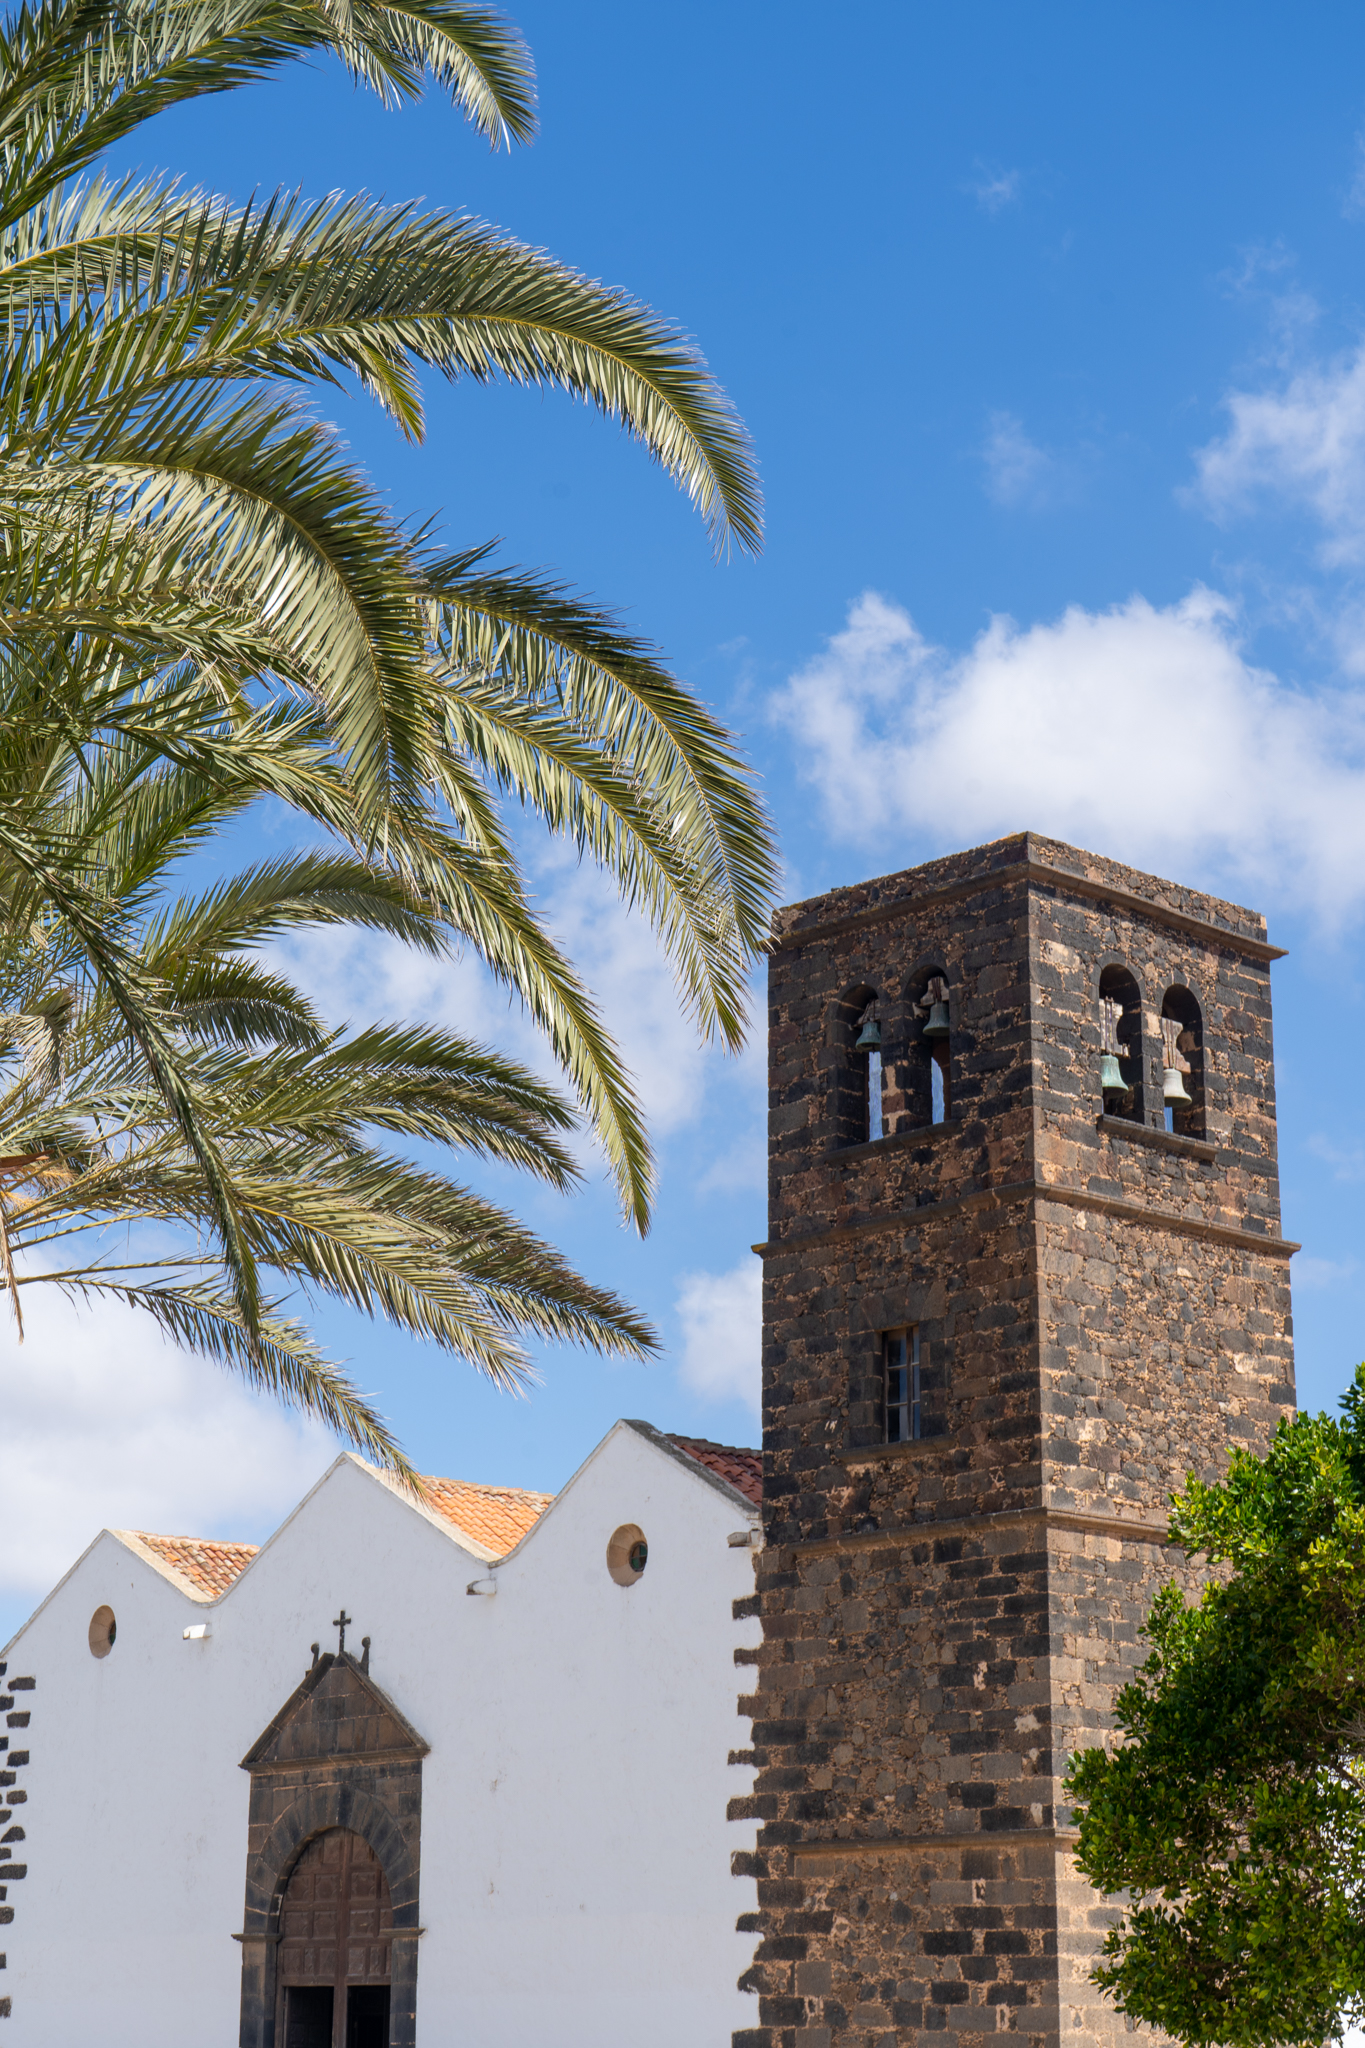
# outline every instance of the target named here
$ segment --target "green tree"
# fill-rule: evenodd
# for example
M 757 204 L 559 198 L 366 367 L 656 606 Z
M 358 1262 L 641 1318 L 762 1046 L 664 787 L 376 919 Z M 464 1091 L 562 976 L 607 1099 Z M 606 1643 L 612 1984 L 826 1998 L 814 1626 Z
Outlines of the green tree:
M 502 812 L 509 797 L 604 866 L 653 921 L 699 1029 L 737 1047 L 745 1030 L 745 972 L 763 942 L 775 863 L 767 820 L 729 737 L 648 648 L 547 578 L 496 571 L 481 545 L 453 552 L 393 518 L 308 403 L 310 389 L 354 381 L 411 437 L 421 436 L 419 371 L 557 385 L 622 423 L 695 501 L 720 543 L 757 544 L 758 497 L 745 434 L 692 345 L 654 313 L 478 222 L 357 197 L 311 206 L 288 194 L 238 207 L 158 179 L 103 180 L 98 155 L 171 103 L 236 86 L 307 50 L 333 49 L 359 80 L 396 101 L 433 79 L 493 141 L 532 132 L 529 60 L 517 37 L 486 10 L 421 0 L 404 7 L 56 0 L 12 14 L 0 43 L 0 649 L 11 713 L 63 739 L 69 775 L 95 775 L 103 752 L 140 745 L 223 788 L 280 798 L 351 859 L 394 882 L 413 911 L 474 947 L 543 1028 L 609 1159 L 628 1217 L 647 1227 L 653 1171 L 637 1098 L 588 991 L 533 914 Z M 140 1044 L 148 1075 L 194 1157 L 248 1341 L 260 1315 L 256 1254 L 201 1085 L 82 863 L 15 804 L 0 808 L 0 861 L 38 896 Z
M 451 935 L 391 877 L 344 852 L 288 855 L 177 894 L 174 873 L 254 797 L 249 783 L 230 790 L 131 737 L 101 749 L 87 777 L 69 774 L 69 748 L 52 724 L 23 719 L 12 702 L 0 720 L 0 800 L 36 843 L 60 846 L 66 883 L 117 964 L 113 975 L 91 972 L 89 945 L 18 865 L 0 875 L 0 1255 L 20 1329 L 26 1287 L 54 1283 L 89 1301 L 116 1299 L 150 1312 L 164 1332 L 320 1418 L 380 1462 L 407 1471 L 388 1429 L 279 1301 L 263 1297 L 251 1328 L 229 1282 L 204 1164 L 166 1100 L 143 1029 L 129 1017 L 128 988 L 188 1087 L 255 1269 L 310 1301 L 337 1300 L 460 1354 L 505 1387 L 526 1381 L 523 1333 L 637 1357 L 653 1347 L 649 1327 L 499 1208 L 395 1147 L 497 1160 L 567 1190 L 579 1176 L 564 1143 L 573 1108 L 511 1061 L 443 1030 L 373 1024 L 355 1031 L 327 1030 L 309 1002 L 259 951 L 268 941 L 303 927 L 343 926 L 383 933 L 440 956 Z M 258 736 L 278 765 L 303 776 L 325 763 L 297 717 L 266 712 Z
M 1123 2011 L 1187 2042 L 1245 2048 L 1322 2042 L 1365 2013 L 1365 1369 L 1361 1366 L 1338 1419 L 1318 1414 L 1281 1422 L 1264 1459 L 1235 1448 L 1226 1481 L 1210 1486 L 1193 1479 L 1173 1504 L 1171 1540 L 1214 1568 L 1212 1580 L 1191 1606 L 1174 1585 L 1160 1591 L 1145 1629 L 1153 1654 L 1116 1701 L 1121 1746 L 1084 1751 L 1073 1760 L 1067 1783 L 1080 1819 L 1079 1865 L 1101 1892 L 1127 1895 L 1095 1975 Z

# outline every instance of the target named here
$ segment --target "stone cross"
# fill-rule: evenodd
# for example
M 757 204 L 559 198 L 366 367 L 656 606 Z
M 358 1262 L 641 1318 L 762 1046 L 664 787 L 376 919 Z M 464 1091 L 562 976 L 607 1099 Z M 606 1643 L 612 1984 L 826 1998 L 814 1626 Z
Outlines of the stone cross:
M 345 1630 L 347 1625 L 355 1619 L 347 1614 L 343 1606 L 339 1615 L 335 1618 L 332 1625 L 337 1627 L 339 1631 L 339 1654 L 344 1653 L 345 1647 Z

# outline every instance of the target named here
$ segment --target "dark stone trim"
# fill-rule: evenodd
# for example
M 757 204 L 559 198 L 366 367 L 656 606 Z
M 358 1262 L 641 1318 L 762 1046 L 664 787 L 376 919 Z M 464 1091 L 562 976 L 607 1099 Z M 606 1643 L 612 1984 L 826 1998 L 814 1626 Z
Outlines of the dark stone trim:
M 873 1531 L 852 1531 L 773 1546 L 777 1551 L 795 1556 L 873 1548 L 901 1548 L 951 1532 L 977 1532 L 1029 1522 L 1042 1522 L 1049 1527 L 1172 1549 L 1168 1526 L 1115 1515 L 1071 1509 L 1056 1509 L 1040 1505 L 965 1516 L 946 1516 Z
M 350 1653 L 324 1653 L 311 1668 L 243 1758 L 240 1767 L 254 1773 L 263 1768 L 274 1768 L 279 1761 L 266 1755 L 276 1737 L 335 1665 L 341 1665 L 380 1712 L 391 1717 L 407 1739 L 403 1749 L 382 1754 L 419 1757 L 427 1753 L 429 1746 L 401 1712 Z M 277 1767 L 297 1768 L 311 1760 L 303 1757 L 295 1757 Z
M 1256 1232 L 1246 1231 L 1126 1200 L 1099 1196 L 1083 1191 L 1037 1184 L 1033 1191 L 1039 1199 L 1111 1215 L 1121 1220 L 1168 1230 L 1172 1232 L 1287 1259 L 1302 1249 L 1301 1243 Z
M 828 1156 L 832 1163 L 852 1162 L 867 1157 L 878 1156 L 886 1152 L 915 1147 L 938 1139 L 945 1134 L 962 1130 L 965 1120 L 953 1114 L 934 1124 L 923 1125 L 892 1133 L 881 1138 L 855 1145 L 832 1148 Z
M 1266 964 L 1286 956 L 1286 950 L 1135 894 L 1099 883 L 1029 858 L 1005 864 L 943 887 L 895 899 L 843 917 L 790 930 L 770 940 L 769 951 L 783 951 L 857 931 L 1022 881 L 1097 901 L 1186 933 L 1207 945 L 1225 948 Z
M 910 1461 L 953 1447 L 947 1434 L 909 1439 L 900 1442 L 848 1447 L 831 1452 L 833 1462 L 850 1467 L 865 1465 Z
M 1078 1843 L 1081 1835 L 1077 1828 L 1043 1826 L 972 1831 L 964 1834 L 844 1838 L 825 1841 L 808 1841 L 794 1845 L 790 1852 L 797 1867 L 816 1859 L 868 1859 L 886 1855 L 979 1852 L 984 1848 L 999 1846 L 1011 1850 L 1035 1845 L 1066 1849 Z
M 270 1776 L 278 1778 L 292 1774 L 304 1775 L 312 1771 L 322 1758 L 289 1758 L 242 1764 L 239 1768 L 248 1769 L 253 1778 Z M 372 1766 L 414 1761 L 426 1753 L 426 1745 L 419 1749 L 407 1747 L 365 1750 L 340 1758 L 325 1760 L 351 1762 Z
M 862 1235 L 909 1227 L 931 1218 L 983 1208 L 1007 1206 L 1033 1199 L 1093 1210 L 1139 1224 L 1287 1258 L 1302 1248 L 1298 1242 L 1241 1230 L 1118 1198 L 1098 1196 L 1085 1191 L 1033 1180 L 989 1188 L 942 1201 L 863 1218 L 822 1231 L 801 1233 L 752 1245 L 751 1250 L 761 1258 L 795 1254 Z
M 288 1878 L 309 1840 L 334 1827 L 346 1828 L 361 1836 L 379 1858 L 389 1888 L 395 1934 L 418 1934 L 418 1857 L 400 1825 L 381 1800 L 340 1778 L 301 1787 L 297 1798 L 275 1824 L 258 1853 L 249 1860 L 243 1928 L 238 1938 L 243 1948 L 240 2048 L 275 2048 L 278 1917 Z M 389 2048 L 416 2048 L 415 2003 L 418 1949 L 415 1941 L 399 1939 L 391 1947 L 391 2007 Z M 420 1762 L 414 1761 L 405 1769 L 420 1775 Z
M 343 1781 L 302 1787 L 296 1800 L 278 1821 L 249 1868 L 243 1930 L 248 1937 L 270 1933 L 288 1877 L 308 1841 L 331 1828 L 344 1828 L 360 1835 L 374 1851 L 383 1868 L 389 1888 L 395 1928 L 417 1926 L 418 1864 L 397 1821 L 378 1798 Z
M 1218 1148 L 1212 1143 L 1102 1114 L 1096 1121 L 1096 1129 L 1109 1136 L 1190 1157 L 1205 1163 L 1215 1163 Z

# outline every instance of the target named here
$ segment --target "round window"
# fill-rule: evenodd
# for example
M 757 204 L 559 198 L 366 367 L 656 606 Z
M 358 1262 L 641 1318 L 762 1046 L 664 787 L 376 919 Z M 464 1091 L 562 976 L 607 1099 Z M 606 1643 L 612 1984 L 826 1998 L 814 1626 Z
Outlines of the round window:
M 106 1605 L 101 1605 L 94 1613 L 89 1624 L 88 1643 L 91 1654 L 98 1658 L 106 1657 L 114 1646 L 117 1632 L 116 1618 L 112 1609 Z
M 637 1584 L 645 1569 L 648 1556 L 648 1545 L 643 1532 L 637 1524 L 627 1524 L 620 1527 L 614 1532 L 607 1547 L 606 1560 L 609 1573 L 614 1582 L 624 1587 Z

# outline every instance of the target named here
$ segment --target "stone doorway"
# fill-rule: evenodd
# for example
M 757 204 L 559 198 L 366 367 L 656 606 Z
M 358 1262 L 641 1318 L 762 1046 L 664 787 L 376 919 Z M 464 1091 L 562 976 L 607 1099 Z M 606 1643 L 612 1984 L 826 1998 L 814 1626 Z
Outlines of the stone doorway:
M 389 1891 L 379 1860 L 366 1841 L 349 1829 L 334 1827 L 314 1837 L 303 1850 L 289 1879 L 280 1906 L 276 2040 L 285 2048 L 389 2048 L 392 1920 Z

